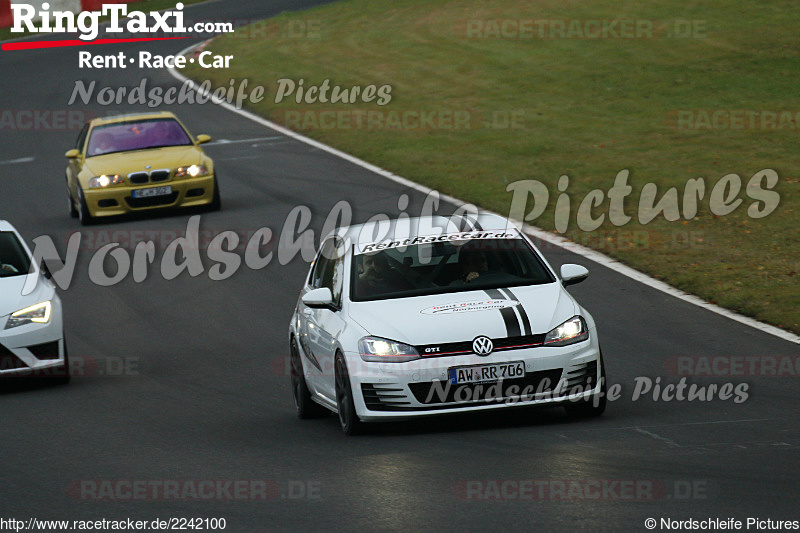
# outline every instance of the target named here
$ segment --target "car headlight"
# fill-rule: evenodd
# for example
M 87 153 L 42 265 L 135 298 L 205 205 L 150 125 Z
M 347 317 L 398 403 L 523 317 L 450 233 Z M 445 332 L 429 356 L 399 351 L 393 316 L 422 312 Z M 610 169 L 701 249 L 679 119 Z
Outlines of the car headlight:
M 359 350 L 362 360 L 370 362 L 404 362 L 419 359 L 420 355 L 414 347 L 401 343 L 377 337 L 364 337 L 359 342 Z
M 110 185 L 114 185 L 122 183 L 122 179 L 120 175 L 103 175 L 94 177 L 89 180 L 89 188 L 104 188 Z
M 176 177 L 186 177 L 184 176 L 196 177 L 208 175 L 208 168 L 203 164 L 198 165 L 182 166 L 177 168 L 175 174 Z
M 52 305 L 50 301 L 45 301 L 12 313 L 6 324 L 5 329 L 8 329 L 32 323 L 47 323 L 50 319 Z
M 583 318 L 579 316 L 575 316 L 566 321 L 546 334 L 544 344 L 550 346 L 563 346 L 572 344 L 586 340 L 589 335 L 588 328 Z

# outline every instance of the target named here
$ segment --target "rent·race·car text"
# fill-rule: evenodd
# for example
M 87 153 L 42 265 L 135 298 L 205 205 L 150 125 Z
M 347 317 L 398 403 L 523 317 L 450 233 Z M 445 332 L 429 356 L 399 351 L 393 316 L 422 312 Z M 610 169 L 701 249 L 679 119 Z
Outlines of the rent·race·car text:
M 215 55 L 208 51 L 202 52 L 197 58 L 178 55 L 159 55 L 144 51 L 140 51 L 137 57 L 129 57 L 123 52 L 109 55 L 93 54 L 87 51 L 80 51 L 78 55 L 78 68 L 106 69 L 127 68 L 129 64 L 144 68 L 185 68 L 188 63 L 197 63 L 203 68 L 229 68 L 234 55 Z

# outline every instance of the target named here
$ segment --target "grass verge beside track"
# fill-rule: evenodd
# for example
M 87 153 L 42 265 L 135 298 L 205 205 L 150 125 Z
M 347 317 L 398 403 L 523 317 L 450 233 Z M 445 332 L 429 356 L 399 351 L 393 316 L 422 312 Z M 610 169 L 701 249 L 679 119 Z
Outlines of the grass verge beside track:
M 559 176 L 569 175 L 570 216 L 566 236 L 688 292 L 748 316 L 800 333 L 800 170 L 795 73 L 800 71 L 800 36 L 787 13 L 799 13 L 793 0 L 771 0 L 750 6 L 731 0 L 707 4 L 683 1 L 660 4 L 623 4 L 606 0 L 564 4 L 553 0 L 524 4 L 510 0 L 400 0 L 390 3 L 350 0 L 299 13 L 287 14 L 214 40 L 206 50 L 235 57 L 230 69 L 203 69 L 194 64 L 183 73 L 227 87 L 232 78 L 267 87 L 265 100 L 249 108 L 273 121 L 432 188 L 501 213 L 508 213 L 511 201 L 508 184 L 520 180 L 539 180 L 551 193 L 546 210 L 532 224 L 554 230 Z M 276 104 L 277 79 L 303 80 L 306 88 L 329 79 L 332 86 L 391 85 L 389 104 L 297 103 L 293 95 Z M 658 185 L 658 198 L 675 186 L 682 214 L 687 180 L 703 177 L 707 189 L 696 217 L 669 222 L 662 215 L 646 225 L 637 223 L 639 196 L 646 183 Z M 628 169 L 633 190 L 624 203 L 631 222 L 619 227 L 610 223 L 608 197 L 592 211 L 607 215 L 597 231 L 584 232 L 575 225 L 577 208 L 590 190 L 609 191 L 621 169 Z M 777 170 L 780 205 L 766 218 L 752 219 L 746 212 L 752 202 L 743 189 L 753 174 L 765 168 Z M 741 205 L 730 214 L 718 217 L 707 208 L 713 184 L 731 172 L 742 177 Z M 435 117 L 424 127 L 392 127 L 388 121 L 410 111 Z M 357 114 L 377 110 L 383 124 L 356 127 Z M 793 118 L 761 123 L 766 112 Z M 465 127 L 458 128 L 447 117 L 468 116 Z M 342 111 L 341 119 L 322 118 L 322 111 Z M 703 121 L 705 111 L 720 117 L 715 124 Z M 625 37 L 624 29 L 633 27 L 633 38 Z

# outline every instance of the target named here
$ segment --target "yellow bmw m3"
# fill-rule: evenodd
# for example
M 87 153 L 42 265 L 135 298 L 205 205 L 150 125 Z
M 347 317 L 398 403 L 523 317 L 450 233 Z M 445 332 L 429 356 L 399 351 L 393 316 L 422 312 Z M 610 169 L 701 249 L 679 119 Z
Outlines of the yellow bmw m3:
M 83 226 L 92 223 L 96 218 L 162 208 L 203 206 L 216 211 L 221 207 L 220 193 L 212 161 L 199 146 L 211 140 L 208 135 L 191 136 L 175 115 L 169 112 L 155 112 L 93 119 L 86 124 L 79 134 L 74 148 L 65 153 L 68 161 L 66 177 L 70 216 L 78 218 Z

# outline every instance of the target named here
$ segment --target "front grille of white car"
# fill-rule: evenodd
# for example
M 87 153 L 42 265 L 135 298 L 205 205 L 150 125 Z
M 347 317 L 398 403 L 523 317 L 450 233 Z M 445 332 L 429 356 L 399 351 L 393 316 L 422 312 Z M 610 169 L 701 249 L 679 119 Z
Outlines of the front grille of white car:
M 456 391 L 463 387 L 469 389 L 469 396 L 462 391 L 462 395 L 472 398 L 476 387 L 475 383 L 448 387 L 446 383 L 438 382 L 420 382 L 407 385 L 414 399 L 424 406 L 412 406 L 410 399 L 402 385 L 396 384 L 386 384 L 362 383 L 361 387 L 366 407 L 373 411 L 420 411 L 463 407 L 469 405 L 487 403 L 484 399 L 467 403 L 456 401 Z M 532 392 L 543 393 L 555 390 L 562 377 L 563 369 L 551 369 L 547 370 L 526 373 L 525 377 L 521 378 L 504 380 L 502 386 L 504 392 L 511 386 L 516 386 L 516 395 L 527 389 Z M 497 382 L 487 382 L 479 384 L 481 392 L 485 395 Z M 440 391 L 444 391 L 444 396 L 440 397 Z
M 473 398 L 477 395 L 481 398 L 488 398 L 487 394 L 492 394 L 491 389 L 498 382 L 485 382 L 477 384 L 466 384 L 447 387 L 445 397 L 440 397 L 441 384 L 437 385 L 431 382 L 409 384 L 409 388 L 418 402 L 426 405 L 435 406 L 435 408 L 462 407 L 465 403 L 456 401 L 457 390 L 464 389 L 459 396 Z M 503 394 L 494 400 L 499 400 L 507 396 L 506 392 L 510 387 L 515 386 L 516 396 L 527 389 L 531 393 L 542 393 L 546 394 L 555 390 L 562 376 L 563 370 L 559 368 L 526 373 L 523 378 L 507 379 L 502 381 Z M 486 403 L 484 399 L 478 399 L 476 403 Z M 469 394 L 465 393 L 469 389 Z
M 466 340 L 464 341 L 414 346 L 424 358 L 472 354 L 473 353 L 473 340 Z M 491 339 L 494 352 L 500 351 L 535 348 L 544 344 L 545 334 L 532 334 Z

